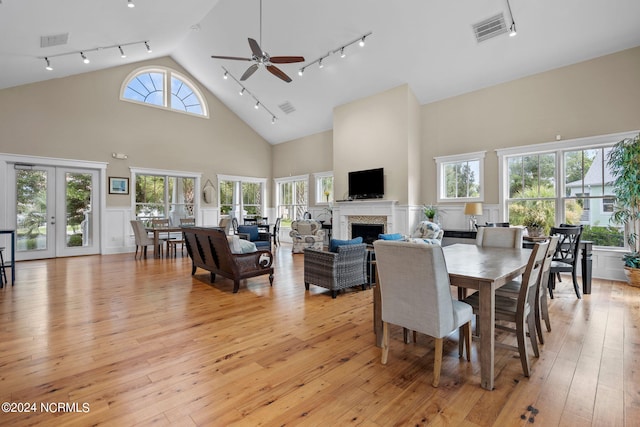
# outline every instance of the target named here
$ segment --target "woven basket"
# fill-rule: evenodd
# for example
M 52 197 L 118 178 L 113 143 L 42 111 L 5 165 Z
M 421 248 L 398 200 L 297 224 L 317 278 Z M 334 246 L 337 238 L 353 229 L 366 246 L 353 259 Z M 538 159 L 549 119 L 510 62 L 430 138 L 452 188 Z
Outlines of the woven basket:
M 625 271 L 625 275 L 627 276 L 627 280 L 629 284 L 635 287 L 640 287 L 640 269 L 628 267 L 626 266 L 624 267 Z

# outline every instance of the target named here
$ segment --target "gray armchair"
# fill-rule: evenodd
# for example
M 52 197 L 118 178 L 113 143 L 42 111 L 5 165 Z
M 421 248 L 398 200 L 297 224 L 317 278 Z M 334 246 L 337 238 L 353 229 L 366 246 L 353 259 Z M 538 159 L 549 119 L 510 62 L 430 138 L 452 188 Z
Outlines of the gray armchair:
M 309 291 L 309 285 L 311 284 L 329 289 L 332 294 L 332 298 L 336 298 L 337 294 L 339 290 L 360 285 L 364 291 L 367 282 L 366 271 L 366 244 L 354 244 L 352 245 L 345 245 L 337 247 L 337 252 L 326 252 L 308 248 L 304 250 L 304 275 L 305 289 Z
M 293 243 L 292 252 L 295 253 L 303 253 L 305 248 L 311 248 L 319 250 L 323 250 L 324 239 L 325 233 L 320 222 L 312 219 L 292 221 L 290 234 Z

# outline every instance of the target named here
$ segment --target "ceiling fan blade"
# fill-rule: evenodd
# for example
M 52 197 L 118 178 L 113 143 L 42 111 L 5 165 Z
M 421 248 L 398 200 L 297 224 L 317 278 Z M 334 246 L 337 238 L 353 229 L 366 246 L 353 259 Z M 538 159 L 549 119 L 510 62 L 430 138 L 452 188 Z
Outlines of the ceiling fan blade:
M 305 58 L 301 56 L 277 56 L 273 57 L 270 57 L 270 62 L 275 63 L 291 63 L 304 62 Z
M 239 60 L 248 61 L 252 61 L 252 58 L 233 57 L 231 56 L 221 56 L 213 55 L 210 57 L 220 59 Z
M 243 81 L 249 78 L 258 68 L 258 64 L 253 64 L 247 69 L 240 79 L 242 81 Z
M 248 37 L 248 41 L 253 54 L 255 56 L 259 58 L 263 57 L 263 52 L 259 45 L 254 39 Z
M 278 68 L 276 66 L 270 65 L 266 67 L 269 72 L 270 72 L 279 78 L 288 83 L 292 81 L 292 79 L 286 74 Z

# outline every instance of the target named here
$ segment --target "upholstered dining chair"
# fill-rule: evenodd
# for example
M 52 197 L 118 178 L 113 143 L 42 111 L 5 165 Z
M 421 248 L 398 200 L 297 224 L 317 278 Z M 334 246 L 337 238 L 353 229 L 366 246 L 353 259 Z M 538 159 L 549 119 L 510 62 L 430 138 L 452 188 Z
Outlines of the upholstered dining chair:
M 442 249 L 439 245 L 429 244 L 418 244 L 398 241 L 376 240 L 374 244 L 381 297 L 381 313 L 383 325 L 382 350 L 381 364 L 387 364 L 389 349 L 389 324 L 399 325 L 406 329 L 419 332 L 435 338 L 434 370 L 432 386 L 438 387 L 442 362 L 443 339 L 457 329 L 460 329 L 460 339 L 466 343 L 467 360 L 470 361 L 470 324 L 473 314 L 470 306 L 451 297 L 449 278 Z
M 529 378 L 531 370 L 526 342 L 527 329 L 534 355 L 539 358 L 539 351 L 536 339 L 534 301 L 539 278 L 542 270 L 544 258 L 549 244 L 547 241 L 535 244 L 523 275 L 519 293 L 517 299 L 496 294 L 495 301 L 495 321 L 503 321 L 516 324 L 514 329 L 501 324 L 496 323 L 495 328 L 516 333 L 517 347 L 501 343 L 495 345 L 518 351 L 524 375 Z M 478 291 L 463 300 L 473 307 L 473 313 L 478 315 L 480 311 L 479 294 Z
M 486 247 L 521 248 L 523 239 L 523 229 L 518 227 L 479 227 L 476 236 L 476 245 Z
M 551 265 L 551 274 L 549 282 L 549 292 L 550 298 L 553 298 L 553 293 L 556 283 L 556 277 L 559 277 L 559 273 L 566 272 L 571 272 L 574 290 L 578 299 L 580 299 L 581 295 L 577 280 L 577 267 L 579 247 L 583 226 L 571 226 L 564 224 L 559 227 L 552 227 L 550 231 L 550 235 L 559 235 L 558 245 Z
M 538 340 L 544 345 L 544 338 L 542 332 L 541 317 L 545 322 L 547 332 L 551 331 L 550 317 L 549 317 L 547 297 L 547 289 L 550 276 L 550 268 L 556 249 L 558 242 L 558 236 L 551 236 L 549 239 L 549 244 L 544 259 L 538 286 L 536 287 L 535 304 L 534 308 L 535 314 L 535 323 Z M 517 298 L 521 287 L 521 280 L 514 280 L 495 290 L 497 295 L 501 295 L 514 298 Z
M 149 237 L 147 232 L 143 221 L 137 220 L 131 220 L 130 222 L 134 233 L 136 248 L 134 259 L 137 259 L 138 249 L 140 249 L 140 254 L 142 259 L 143 253 L 146 259 L 147 253 L 147 246 L 153 246 L 154 242 L 153 238 Z M 158 248 L 153 249 L 158 251 Z

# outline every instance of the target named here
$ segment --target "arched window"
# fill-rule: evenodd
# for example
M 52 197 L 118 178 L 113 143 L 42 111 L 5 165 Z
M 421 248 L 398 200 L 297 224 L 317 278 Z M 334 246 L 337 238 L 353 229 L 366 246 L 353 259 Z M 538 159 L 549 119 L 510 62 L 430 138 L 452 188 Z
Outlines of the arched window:
M 162 67 L 145 67 L 136 70 L 128 76 L 122 86 L 121 95 L 122 100 L 129 101 L 206 117 L 208 114 L 204 98 L 195 86 L 186 77 L 171 69 Z

